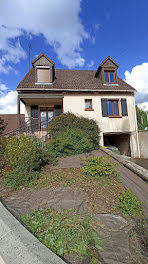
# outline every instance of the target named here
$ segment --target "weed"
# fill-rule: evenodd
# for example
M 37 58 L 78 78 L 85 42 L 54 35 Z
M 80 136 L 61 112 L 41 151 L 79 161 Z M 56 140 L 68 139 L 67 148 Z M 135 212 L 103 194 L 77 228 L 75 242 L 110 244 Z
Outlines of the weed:
M 96 251 L 101 249 L 101 242 L 98 235 L 97 227 L 93 221 L 92 217 L 89 215 L 77 215 L 74 210 L 70 209 L 71 210 L 65 210 L 61 212 L 56 212 L 51 209 L 43 211 L 37 211 L 33 213 L 22 216 L 21 219 L 27 226 L 34 235 L 46 246 L 61 257 L 65 257 L 67 255 L 71 255 L 75 253 L 81 258 L 87 257 L 91 259 L 92 264 L 100 262 L 94 256 L 94 250 Z
M 142 211 L 142 204 L 136 196 L 131 190 L 127 188 L 128 189 L 126 189 L 122 192 L 118 198 L 118 203 L 121 210 L 123 214 L 123 215 L 128 216 L 136 216 L 141 215 Z
M 88 158 L 84 160 L 85 166 L 81 168 L 81 172 L 86 176 L 94 177 L 96 178 L 105 177 L 109 178 L 116 177 L 114 178 L 119 179 L 119 173 L 117 173 L 115 169 L 116 169 L 116 164 L 111 162 L 110 163 L 110 158 L 106 158 L 106 157 L 101 156 L 99 157 L 94 157 Z

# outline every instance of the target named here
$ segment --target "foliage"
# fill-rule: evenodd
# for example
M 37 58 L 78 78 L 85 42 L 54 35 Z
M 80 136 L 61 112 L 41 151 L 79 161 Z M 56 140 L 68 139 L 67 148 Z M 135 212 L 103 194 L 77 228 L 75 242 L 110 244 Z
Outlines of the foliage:
M 38 174 L 37 171 L 40 171 L 41 167 L 46 163 L 49 161 L 48 156 L 49 154 L 47 149 L 44 143 L 39 139 L 35 137 L 31 136 L 32 137 L 21 135 L 23 136 L 18 137 L 14 136 L 8 141 L 4 155 L 6 160 L 8 164 L 12 169 L 12 171 L 10 172 L 6 172 L 5 175 L 5 181 L 8 186 L 14 188 L 18 188 L 19 186 L 23 186 L 24 183 L 27 183 L 31 181 L 35 178 L 37 178 Z
M 93 146 L 93 149 L 97 149 L 99 145 L 99 133 L 100 131 L 98 126 L 94 120 L 78 116 L 75 115 L 71 113 L 64 113 L 54 119 L 50 125 L 49 129 L 49 133 L 51 137 L 54 137 L 68 129 L 81 129 L 85 134 L 85 135 L 90 141 Z
M 148 126 L 147 113 L 141 109 L 136 106 L 136 112 L 137 116 L 138 128 L 140 130 L 144 130 L 146 126 L 147 128 Z
M 79 129 L 68 129 L 63 132 L 64 133 L 59 133 L 58 136 L 54 137 L 52 137 L 48 144 L 47 149 L 48 147 L 49 153 L 51 153 L 56 156 L 54 157 L 68 156 L 81 153 L 87 152 L 93 149 L 93 147 L 89 139 L 88 139 L 83 131 Z
M 6 172 L 5 175 L 5 182 L 8 187 L 15 189 L 17 189 L 24 186 L 26 184 L 31 182 L 32 181 L 36 179 L 38 179 L 39 175 L 39 172 L 35 171 L 28 171 L 30 172 L 18 170 L 14 170 L 12 171 Z
M 141 215 L 142 211 L 142 204 L 136 196 L 131 190 L 127 188 L 128 189 L 126 189 L 122 192 L 118 198 L 118 203 L 121 210 L 123 214 L 123 215 L 128 216 L 136 216 Z
M 147 250 L 148 246 L 148 217 L 141 217 L 143 218 L 139 219 L 137 226 L 137 231 L 139 236 L 142 241 L 142 243 L 146 248 Z
M 7 143 L 7 138 L 2 136 L 0 138 L 0 154 L 3 154 L 5 151 Z
M 0 136 L 1 136 L 6 126 L 6 124 L 5 124 L 3 119 L 1 117 L 0 119 Z
M 84 160 L 85 164 L 85 166 L 81 168 L 81 172 L 86 176 L 89 176 L 97 178 L 101 177 L 105 177 L 109 178 L 114 177 L 118 178 L 119 176 L 115 169 L 116 169 L 116 164 L 111 162 L 110 163 L 110 158 L 102 156 L 98 157 L 91 157 Z
M 11 167 L 16 170 L 27 171 L 40 169 L 41 165 L 43 165 L 46 160 L 46 152 L 44 152 L 44 145 L 43 147 L 41 142 L 39 145 L 39 141 L 35 138 L 22 135 L 23 136 L 18 137 L 14 136 L 10 139 L 6 147 L 6 149 L 5 156 L 6 160 Z
M 95 251 L 101 249 L 101 242 L 98 236 L 97 228 L 90 215 L 77 215 L 72 209 L 68 210 L 65 210 L 61 212 L 56 212 L 50 208 L 49 210 L 39 211 L 33 212 L 33 213 L 22 216 L 21 219 L 27 226 L 34 235 L 47 247 L 60 256 L 63 257 L 66 255 L 78 254 L 79 257 L 83 258 L 88 257 L 92 260 L 91 263 L 100 263 L 93 255 Z

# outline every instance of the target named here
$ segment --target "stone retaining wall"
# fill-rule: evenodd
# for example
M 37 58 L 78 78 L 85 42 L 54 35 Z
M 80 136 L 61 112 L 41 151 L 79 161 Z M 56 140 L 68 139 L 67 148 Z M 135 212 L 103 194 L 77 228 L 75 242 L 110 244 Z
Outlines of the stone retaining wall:
M 148 159 L 148 131 L 144 130 L 146 131 L 139 131 L 138 133 L 139 139 L 140 155 L 141 158 Z

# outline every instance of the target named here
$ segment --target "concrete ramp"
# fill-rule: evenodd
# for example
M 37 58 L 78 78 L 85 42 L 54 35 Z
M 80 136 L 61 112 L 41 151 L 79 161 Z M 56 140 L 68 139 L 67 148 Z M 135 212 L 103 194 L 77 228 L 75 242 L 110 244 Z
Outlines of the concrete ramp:
M 51 251 L 48 249 L 25 228 L 9 211 L 5 208 L 1 202 L 0 203 L 0 264 L 56 264 L 64 264 L 65 262 Z

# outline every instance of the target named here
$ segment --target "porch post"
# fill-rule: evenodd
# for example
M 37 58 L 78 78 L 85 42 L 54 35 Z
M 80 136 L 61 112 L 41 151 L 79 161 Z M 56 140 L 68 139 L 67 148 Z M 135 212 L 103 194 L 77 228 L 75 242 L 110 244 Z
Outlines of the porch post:
M 18 130 L 20 133 L 20 95 L 18 95 L 17 98 L 17 122 Z

